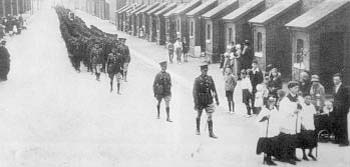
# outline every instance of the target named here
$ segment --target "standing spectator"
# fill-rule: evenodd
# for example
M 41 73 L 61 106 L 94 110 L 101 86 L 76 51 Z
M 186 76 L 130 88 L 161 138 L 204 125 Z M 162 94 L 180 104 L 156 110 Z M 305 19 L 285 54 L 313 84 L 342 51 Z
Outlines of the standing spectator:
M 250 45 L 250 42 L 247 40 L 246 39 L 243 45 L 242 52 L 242 68 L 245 69 L 249 69 L 252 63 L 253 59 L 253 54 L 252 49 Z
M 247 117 L 250 117 L 251 115 L 251 110 L 250 101 L 252 98 L 252 86 L 251 81 L 249 77 L 249 75 L 247 75 L 247 71 L 244 69 L 242 69 L 241 72 L 241 79 L 242 97 L 243 102 L 246 106 L 247 112 Z
M 311 96 L 307 94 L 304 98 L 304 103 L 302 103 L 302 109 L 300 114 L 301 120 L 301 131 L 298 138 L 301 144 L 301 146 L 303 153 L 303 160 L 308 160 L 307 156 L 306 155 L 305 149 L 309 149 L 309 153 L 308 156 L 314 160 L 316 160 L 312 153 L 313 147 L 314 149 L 317 145 L 317 140 L 315 132 L 314 116 L 317 112 L 315 107 L 311 102 Z
M 186 39 L 187 38 L 183 38 L 182 46 L 182 50 L 183 54 L 184 62 L 188 62 L 188 55 L 189 49 L 189 45 Z
M 312 84 L 310 89 L 310 93 L 312 101 L 315 106 L 317 111 L 321 110 L 324 104 L 325 98 L 325 89 L 322 84 L 321 84 L 319 80 L 319 76 L 317 75 L 312 75 L 311 80 Z
M 181 64 L 181 60 L 182 50 L 182 43 L 180 42 L 180 38 L 177 38 L 175 43 L 174 46 L 177 59 L 177 63 L 180 64 Z
M 349 101 L 350 99 L 348 90 L 342 83 L 342 79 L 341 75 L 338 73 L 333 76 L 334 90 L 334 106 L 335 128 L 336 129 L 335 134 L 335 142 L 341 146 L 347 146 L 349 145 L 348 134 L 348 128 L 347 117 L 349 110 L 350 103 Z
M 238 44 L 237 45 L 231 48 L 230 59 L 232 63 L 233 74 L 234 73 L 238 77 L 240 73 L 241 69 L 241 54 L 242 56 L 241 46 L 242 45 Z
M 174 51 L 174 44 L 170 41 L 167 46 L 168 51 L 169 61 L 171 63 L 173 63 Z
M 300 115 L 299 114 L 302 109 L 301 101 L 302 103 L 303 99 L 298 95 L 299 91 L 299 83 L 294 81 L 292 81 L 288 83 L 289 94 L 286 97 L 282 99 L 280 103 L 279 110 L 282 115 L 281 116 L 281 129 L 280 127 L 281 134 L 280 134 L 283 145 L 281 145 L 281 149 L 285 149 L 283 158 L 285 159 L 282 160 L 295 165 L 297 163 L 294 161 L 300 161 L 296 156 L 297 139 L 296 134 L 300 132 L 300 128 L 301 124 L 299 119 Z
M 276 97 L 277 99 L 277 91 L 281 89 L 282 89 L 282 84 L 281 75 L 278 71 L 277 68 L 273 68 L 272 70 L 271 68 L 270 75 L 269 74 L 270 78 L 268 85 L 268 88 L 270 92 L 270 95 Z
M 225 75 L 226 69 L 227 68 L 231 68 L 232 66 L 231 67 L 230 55 L 229 50 L 225 50 L 227 51 L 225 53 L 221 55 L 220 67 L 222 70 L 222 74 Z
M 276 105 L 278 109 L 280 105 L 280 103 L 286 95 L 286 92 L 283 90 L 281 89 L 277 91 L 277 99 L 278 97 Z
M 232 70 L 230 68 L 226 68 L 225 71 L 225 78 L 224 76 L 225 82 L 225 90 L 228 103 L 229 111 L 230 113 L 234 113 L 234 106 L 233 96 L 235 88 L 237 84 L 237 77 L 232 74 Z
M 10 70 L 10 55 L 6 47 L 5 48 L 6 42 L 7 41 L 2 40 L 0 44 L 0 81 L 5 81 L 7 80 L 7 76 Z
M 310 77 L 308 73 L 306 72 L 302 72 L 301 75 L 301 79 L 299 83 L 300 85 L 300 92 L 302 95 L 303 96 L 304 96 L 310 93 L 311 83 Z
M 263 74 L 261 70 L 260 70 L 258 66 L 258 63 L 255 59 L 252 63 L 252 68 L 249 73 L 250 78 L 252 87 L 252 105 L 253 113 L 256 114 L 256 109 L 254 105 L 255 98 L 255 94 L 257 90 L 256 88 L 258 84 L 262 83 L 264 78 L 263 79 Z
M 253 114 L 259 114 L 259 113 L 264 105 L 266 104 L 268 96 L 269 96 L 269 90 L 267 89 L 267 85 L 269 81 L 269 77 L 268 76 L 264 78 L 264 82 L 259 84 L 256 86 L 257 92 L 255 94 L 255 101 L 254 107 L 256 108 L 256 112 Z

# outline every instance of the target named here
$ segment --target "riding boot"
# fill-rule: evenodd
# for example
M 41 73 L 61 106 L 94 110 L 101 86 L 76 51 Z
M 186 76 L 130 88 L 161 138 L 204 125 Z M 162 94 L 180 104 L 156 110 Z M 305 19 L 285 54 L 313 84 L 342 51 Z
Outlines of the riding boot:
M 125 71 L 124 74 L 124 81 L 127 82 L 127 71 Z
M 157 105 L 157 119 L 160 119 L 160 105 Z
M 172 122 L 172 120 L 170 118 L 170 108 L 168 107 L 166 107 L 167 120 L 165 121 Z
M 120 83 L 117 83 L 117 93 L 120 94 Z
M 235 103 L 232 101 L 231 101 L 232 113 L 234 113 L 235 109 Z
M 233 111 L 231 109 L 231 101 L 228 101 L 229 112 Z
M 212 120 L 206 122 L 208 122 L 208 123 L 209 137 L 217 139 L 215 138 L 219 138 L 214 134 L 213 129 L 213 124 Z
M 200 135 L 200 118 L 196 118 L 196 135 Z

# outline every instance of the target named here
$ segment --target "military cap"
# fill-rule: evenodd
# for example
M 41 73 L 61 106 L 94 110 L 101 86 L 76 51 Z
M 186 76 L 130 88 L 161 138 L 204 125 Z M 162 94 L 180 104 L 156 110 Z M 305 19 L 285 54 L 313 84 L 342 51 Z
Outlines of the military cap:
M 291 81 L 289 82 L 287 87 L 289 88 L 287 89 L 290 89 L 296 86 L 299 86 L 299 83 L 296 81 Z
M 159 63 L 161 67 L 162 66 L 166 66 L 167 65 L 167 61 L 163 61 Z
M 206 65 L 201 65 L 200 68 L 202 71 L 204 69 L 208 69 L 208 64 L 204 64 Z

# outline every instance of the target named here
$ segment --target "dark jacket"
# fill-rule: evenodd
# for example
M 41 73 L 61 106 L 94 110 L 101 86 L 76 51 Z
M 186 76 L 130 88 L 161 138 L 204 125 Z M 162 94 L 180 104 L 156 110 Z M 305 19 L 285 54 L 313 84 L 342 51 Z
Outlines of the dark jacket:
M 336 111 L 341 113 L 345 113 L 349 112 L 350 103 L 349 90 L 342 84 L 339 88 L 337 93 L 335 93 L 335 86 L 333 90 L 334 102 L 334 107 Z
M 263 82 L 263 74 L 261 70 L 259 69 L 258 71 L 254 73 L 253 71 L 250 71 L 249 74 L 253 89 L 253 91 L 256 90 L 256 86 L 261 83 Z
M 171 88 L 172 84 L 171 81 L 171 77 L 169 73 L 161 71 L 156 76 L 153 83 L 153 87 L 154 95 L 158 98 L 166 97 L 171 95 Z
M 214 81 L 211 76 L 205 75 L 200 75 L 200 76 L 196 78 L 194 83 L 193 90 L 193 96 L 196 110 L 197 109 L 202 109 L 213 103 L 213 98 L 215 98 L 218 103 L 218 98 Z M 212 93 L 216 93 L 214 97 Z

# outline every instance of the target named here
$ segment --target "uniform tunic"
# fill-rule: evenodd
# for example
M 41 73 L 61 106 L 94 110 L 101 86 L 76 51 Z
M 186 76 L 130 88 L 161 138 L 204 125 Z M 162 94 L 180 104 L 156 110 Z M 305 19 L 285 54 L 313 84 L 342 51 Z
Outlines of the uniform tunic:
M 214 81 L 211 76 L 207 75 L 201 75 L 195 79 L 193 90 L 193 93 L 195 108 L 201 110 L 212 106 L 213 102 L 213 98 L 217 98 L 216 99 L 218 102 L 217 92 L 216 94 L 216 89 Z M 213 110 L 209 110 L 206 112 L 214 112 Z
M 169 73 L 164 71 L 160 71 L 156 76 L 153 85 L 153 90 L 156 97 L 158 99 L 171 97 L 171 88 L 172 84 L 171 81 L 171 77 Z
M 107 62 L 108 62 L 107 67 L 108 68 L 107 71 L 110 75 L 121 73 L 122 73 L 122 70 L 123 60 L 122 56 L 118 54 L 111 53 L 108 55 Z

